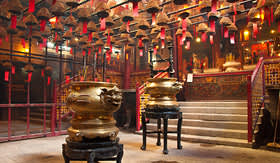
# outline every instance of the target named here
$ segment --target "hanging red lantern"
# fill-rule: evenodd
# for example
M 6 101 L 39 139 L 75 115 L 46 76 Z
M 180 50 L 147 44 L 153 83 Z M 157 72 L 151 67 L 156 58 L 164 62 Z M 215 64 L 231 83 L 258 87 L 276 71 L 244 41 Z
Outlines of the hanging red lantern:
M 66 78 L 65 82 L 67 85 L 70 81 L 70 77 L 71 76 L 67 75 L 64 77 Z

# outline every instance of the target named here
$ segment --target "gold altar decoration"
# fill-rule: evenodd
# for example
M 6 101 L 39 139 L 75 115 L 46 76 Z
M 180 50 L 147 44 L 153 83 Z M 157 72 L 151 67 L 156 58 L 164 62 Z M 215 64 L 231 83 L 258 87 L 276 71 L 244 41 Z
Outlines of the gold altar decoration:
M 82 82 L 72 82 L 70 85 L 70 93 L 67 98 L 67 105 L 71 110 L 75 111 L 75 115 L 71 122 L 72 126 L 68 128 L 69 138 L 73 141 L 83 141 L 95 139 L 102 139 L 115 140 L 119 131 L 119 130 L 115 125 L 116 122 L 113 117 L 113 113 L 119 109 L 122 99 L 121 91 L 117 88 L 116 84 L 110 83 L 100 82 L 84 81 Z
M 149 94 L 150 96 L 150 98 L 146 105 L 146 108 L 167 108 L 178 107 L 178 103 L 176 101 L 176 95 L 182 88 L 182 83 L 175 80 L 178 80 L 175 78 L 150 78 L 152 79 L 148 79 L 148 82 L 145 87 L 145 94 Z

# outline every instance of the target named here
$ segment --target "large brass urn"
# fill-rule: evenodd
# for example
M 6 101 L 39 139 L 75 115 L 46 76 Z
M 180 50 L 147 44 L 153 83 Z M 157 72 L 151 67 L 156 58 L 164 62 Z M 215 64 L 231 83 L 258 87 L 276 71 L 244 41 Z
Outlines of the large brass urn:
M 178 104 L 176 101 L 176 95 L 182 88 L 182 83 L 178 82 L 176 78 L 150 78 L 152 79 L 148 79 L 148 82 L 145 87 L 145 93 L 149 94 L 150 96 L 149 100 L 146 105 L 146 108 L 178 108 Z
M 115 121 L 113 117 L 113 113 L 119 109 L 121 102 L 122 98 L 120 90 L 112 83 L 98 82 L 86 81 L 81 82 L 72 82 L 70 85 L 70 93 L 67 98 L 67 106 L 75 112 L 75 115 L 71 122 L 72 126 L 68 130 L 69 137 L 71 141 L 78 141 L 107 140 L 115 140 L 119 130 L 115 125 Z

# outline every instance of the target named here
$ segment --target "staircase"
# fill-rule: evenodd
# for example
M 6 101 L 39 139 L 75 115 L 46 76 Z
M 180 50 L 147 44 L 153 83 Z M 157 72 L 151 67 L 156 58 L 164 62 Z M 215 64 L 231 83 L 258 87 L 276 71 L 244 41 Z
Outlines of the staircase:
M 183 113 L 182 136 L 182 141 L 186 141 L 200 143 L 205 143 L 225 145 L 233 146 L 246 147 L 251 147 L 247 140 L 247 101 L 200 101 L 198 102 L 179 102 L 180 108 Z M 177 129 L 177 119 L 169 119 L 168 122 L 168 131 L 172 131 Z M 153 122 L 147 125 L 147 129 L 156 130 L 156 123 L 152 121 Z M 168 136 L 171 139 L 176 139 L 178 135 L 169 133 Z M 152 136 L 156 136 L 155 134 Z

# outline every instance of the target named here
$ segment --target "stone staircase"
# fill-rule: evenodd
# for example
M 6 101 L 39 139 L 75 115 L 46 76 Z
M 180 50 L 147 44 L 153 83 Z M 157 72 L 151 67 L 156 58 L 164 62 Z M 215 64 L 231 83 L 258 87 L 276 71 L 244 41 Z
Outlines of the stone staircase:
M 183 113 L 182 136 L 182 141 L 187 141 L 199 143 L 205 143 L 225 145 L 245 147 L 251 147 L 247 140 L 247 101 L 201 101 L 197 102 L 179 102 L 181 110 Z M 170 119 L 168 122 L 168 130 L 173 131 L 177 129 L 177 120 Z M 156 124 L 154 120 L 150 120 L 152 121 L 147 125 L 147 129 L 156 130 Z M 178 135 L 170 133 L 168 136 L 171 139 L 176 139 Z M 153 136 L 157 136 L 154 133 Z

